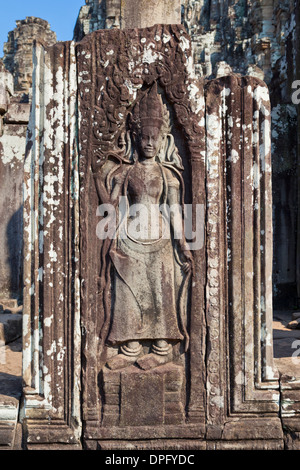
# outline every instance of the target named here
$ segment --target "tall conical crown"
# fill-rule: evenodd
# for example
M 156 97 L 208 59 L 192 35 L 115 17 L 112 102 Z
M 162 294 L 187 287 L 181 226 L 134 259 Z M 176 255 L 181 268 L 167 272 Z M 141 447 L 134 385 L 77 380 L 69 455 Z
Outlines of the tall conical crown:
M 163 103 L 160 95 L 158 94 L 156 81 L 153 86 L 149 89 L 141 99 L 135 106 L 132 113 L 132 123 L 136 130 L 140 129 L 146 126 L 152 126 L 160 128 L 164 125 L 164 112 Z

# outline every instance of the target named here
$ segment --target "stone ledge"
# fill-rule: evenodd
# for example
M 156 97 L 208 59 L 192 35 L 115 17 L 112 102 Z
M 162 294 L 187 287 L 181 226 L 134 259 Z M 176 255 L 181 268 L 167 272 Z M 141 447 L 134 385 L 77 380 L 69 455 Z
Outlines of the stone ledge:
M 284 450 L 284 440 L 263 440 L 259 441 L 255 440 L 231 441 L 217 441 L 195 440 L 166 439 L 164 440 L 138 441 L 127 441 L 123 440 L 115 441 L 86 441 L 86 450 L 122 451 L 123 450 L 131 451 L 156 450 L 162 451 L 169 450 L 181 451 L 222 450 Z
M 4 122 L 8 124 L 14 123 L 19 124 L 26 124 L 29 122 L 30 110 L 30 104 L 28 103 L 13 103 L 8 106 L 8 109 L 4 117 Z
M 170 439 L 190 439 L 199 440 L 204 439 L 205 433 L 205 426 L 200 424 L 167 425 L 163 426 L 141 426 L 113 427 L 107 428 L 99 426 L 99 422 L 87 422 L 85 425 L 85 440 L 95 440 L 99 441 L 104 440 L 133 440 L 137 438 L 137 436 L 142 436 L 140 440 L 163 439 L 161 440 Z
M 232 420 L 225 423 L 224 429 L 222 435 L 222 441 L 242 441 L 255 440 L 257 441 L 262 440 L 267 441 L 278 440 L 278 441 L 283 439 L 283 433 L 281 421 L 278 417 L 260 418 L 254 418 L 248 417 L 246 418 L 240 418 L 236 420 Z
M 21 448 L 22 435 L 22 431 L 20 423 L 18 423 L 19 407 L 19 400 L 15 398 L 7 396 L 0 395 L 0 450 L 13 450 Z

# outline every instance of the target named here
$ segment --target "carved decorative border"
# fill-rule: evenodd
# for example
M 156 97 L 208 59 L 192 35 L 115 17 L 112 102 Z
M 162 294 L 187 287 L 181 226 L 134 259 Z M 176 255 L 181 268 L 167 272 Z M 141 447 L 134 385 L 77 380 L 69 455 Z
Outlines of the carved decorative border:
M 173 110 L 178 129 L 183 133 L 188 151 L 188 170 L 191 174 L 193 205 L 202 204 L 205 208 L 205 154 L 204 105 L 202 84 L 196 81 L 192 72 L 191 46 L 189 38 L 181 26 L 167 25 L 158 25 L 144 30 L 120 30 L 98 31 L 86 37 L 77 45 L 79 85 L 80 131 L 80 169 L 82 192 L 81 197 L 81 272 L 83 276 L 82 283 L 82 323 L 86 332 L 83 344 L 84 368 L 83 377 L 83 389 L 84 417 L 86 429 L 94 429 L 94 439 L 100 434 L 99 421 L 101 406 L 99 395 L 97 371 L 101 371 L 101 359 L 103 351 L 96 343 L 104 320 L 103 299 L 95 295 L 96 280 L 89 273 L 84 260 L 91 259 L 91 245 L 99 243 L 88 231 L 90 217 L 89 210 L 95 211 L 96 197 L 90 169 L 101 165 L 107 154 L 116 152 L 116 142 L 124 129 L 127 115 L 137 99 L 141 87 L 148 87 L 156 81 L 163 91 L 167 101 Z M 189 358 L 189 371 L 188 422 L 201 424 L 204 430 L 205 416 L 205 310 L 204 304 L 205 288 L 205 264 L 204 247 L 195 254 L 196 275 L 192 289 L 190 330 L 191 334 L 191 346 Z M 90 439 L 92 433 L 86 432 Z M 95 318 L 95 309 L 99 314 Z M 87 126 L 92 121 L 93 127 Z M 90 235 L 89 247 L 87 241 Z
M 241 77 L 232 75 L 209 82 L 206 88 L 207 163 L 208 167 L 208 228 L 210 234 L 208 253 L 208 265 L 216 269 L 214 278 L 208 273 L 209 281 L 207 292 L 208 320 L 219 305 L 219 321 L 215 322 L 216 328 L 208 322 L 208 336 L 213 338 L 209 345 L 208 364 L 215 353 L 220 351 L 219 367 L 216 371 L 215 383 L 219 385 L 219 419 L 212 415 L 212 421 L 222 422 L 224 415 L 267 413 L 278 417 L 279 407 L 279 386 L 273 364 L 272 315 L 272 201 L 271 187 L 270 106 L 267 87 L 264 83 L 252 77 Z M 227 369 L 230 394 L 226 397 L 226 376 L 222 372 L 224 365 L 221 357 L 228 357 Z M 215 410 L 217 394 L 209 391 L 209 410 Z M 215 376 L 208 366 L 208 382 Z M 221 308 L 219 302 L 220 298 L 226 299 Z M 214 231 L 209 228 L 209 223 L 214 223 Z M 226 234 L 226 238 L 222 238 L 222 232 Z

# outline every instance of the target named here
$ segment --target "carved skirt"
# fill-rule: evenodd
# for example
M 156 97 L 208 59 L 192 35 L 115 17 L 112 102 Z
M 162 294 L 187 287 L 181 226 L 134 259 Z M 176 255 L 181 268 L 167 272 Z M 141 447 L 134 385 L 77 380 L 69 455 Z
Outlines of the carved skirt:
M 127 238 L 128 239 L 118 239 L 110 254 L 114 268 L 114 276 L 112 302 L 112 318 L 107 342 L 113 345 L 132 340 L 149 340 L 164 339 L 174 341 L 183 340 L 179 327 L 179 296 L 182 280 L 182 276 L 176 268 L 176 260 L 174 256 L 174 249 L 170 239 L 162 239 L 155 243 L 147 245 L 139 243 Z

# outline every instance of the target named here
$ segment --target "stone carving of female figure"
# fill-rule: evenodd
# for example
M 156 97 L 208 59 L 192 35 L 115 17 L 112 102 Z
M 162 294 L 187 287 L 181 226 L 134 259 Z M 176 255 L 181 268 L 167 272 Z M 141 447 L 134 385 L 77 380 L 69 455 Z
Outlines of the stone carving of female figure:
M 131 117 L 130 128 L 132 149 L 131 147 L 131 164 L 121 164 L 112 177 L 110 200 L 115 205 L 122 196 L 126 203 L 125 217 L 118 221 L 117 234 L 109 249 L 109 254 L 113 267 L 113 294 L 111 304 L 111 315 L 107 341 L 109 345 L 118 346 L 119 353 L 107 361 L 107 367 L 114 370 L 136 363 L 141 369 L 148 370 L 171 361 L 173 345 L 184 340 L 188 343 L 188 336 L 185 325 L 187 287 L 194 260 L 183 235 L 178 239 L 174 238 L 174 224 L 183 225 L 182 212 L 169 211 L 169 218 L 162 212 L 158 214 L 152 210 L 160 205 L 171 208 L 182 207 L 183 183 L 181 174 L 183 168 L 172 135 L 168 133 L 169 127 L 168 113 L 154 85 L 134 108 Z M 134 225 L 134 218 L 130 212 L 130 207 L 142 207 L 146 215 L 143 225 L 144 231 L 140 230 L 140 236 L 130 230 L 130 223 Z M 144 343 L 151 344 L 145 353 Z M 138 219 L 141 221 L 141 211 Z

